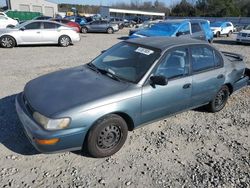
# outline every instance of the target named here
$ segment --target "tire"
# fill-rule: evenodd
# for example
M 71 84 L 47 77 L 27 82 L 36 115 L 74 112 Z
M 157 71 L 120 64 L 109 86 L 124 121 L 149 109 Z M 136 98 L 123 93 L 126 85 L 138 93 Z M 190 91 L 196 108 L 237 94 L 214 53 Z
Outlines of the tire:
M 219 30 L 216 34 L 216 37 L 219 38 L 220 37 L 220 33 Z
M 107 27 L 107 33 L 109 34 L 113 34 L 114 32 L 113 28 L 109 27 L 108 29 Z
M 117 115 L 113 114 L 104 117 L 97 121 L 92 127 L 88 133 L 86 141 L 86 145 L 89 154 L 94 157 L 96 158 L 100 158 L 110 156 L 120 150 L 120 149 L 124 144 L 126 140 L 128 131 L 128 127 L 124 119 Z
M 58 42 L 61 47 L 67 47 L 71 44 L 71 40 L 69 36 L 65 35 L 63 35 L 59 38 L 59 42 Z
M 124 27 L 124 25 L 122 23 L 120 26 L 119 24 L 119 28 L 121 31 Z
M 85 27 L 82 27 L 81 29 L 81 33 L 87 33 L 88 31 L 89 30 Z
M 221 111 L 225 106 L 229 97 L 230 94 L 229 89 L 225 84 L 217 93 L 214 98 L 208 105 L 208 109 L 209 111 L 214 113 L 217 112 Z
M 2 36 L 0 39 L 0 43 L 1 47 L 6 48 L 12 48 L 16 46 L 16 42 L 14 38 L 10 36 Z
M 230 31 L 227 35 L 227 37 L 230 37 L 232 35 L 232 31 Z

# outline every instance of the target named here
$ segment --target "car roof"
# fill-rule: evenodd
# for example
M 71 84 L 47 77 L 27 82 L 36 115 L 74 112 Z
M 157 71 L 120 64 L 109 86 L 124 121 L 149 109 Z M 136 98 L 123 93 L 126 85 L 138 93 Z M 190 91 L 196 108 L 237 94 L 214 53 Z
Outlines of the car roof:
M 189 22 L 193 23 L 202 22 L 208 22 L 208 20 L 204 19 L 173 19 L 169 20 L 165 20 L 161 23 L 167 22 L 165 23 L 176 23 Z
M 145 38 L 141 38 L 131 39 L 127 40 L 127 42 L 139 45 L 146 46 L 153 48 L 159 49 L 163 51 L 169 48 L 176 46 L 188 45 L 195 44 L 204 44 L 209 45 L 207 42 L 199 40 L 189 38 L 179 37 L 143 37 Z

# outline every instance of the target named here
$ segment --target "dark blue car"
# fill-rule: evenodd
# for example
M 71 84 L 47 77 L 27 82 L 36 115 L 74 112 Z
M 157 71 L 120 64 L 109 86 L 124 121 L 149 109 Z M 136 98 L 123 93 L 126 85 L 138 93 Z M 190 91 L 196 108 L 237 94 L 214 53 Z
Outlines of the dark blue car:
M 201 19 L 194 19 L 190 20 L 186 19 L 185 20 L 181 19 L 182 20 L 169 20 L 156 24 L 149 28 L 141 30 L 137 32 L 130 36 L 130 38 L 131 38 L 153 37 L 158 36 L 177 37 L 185 35 L 186 36 L 197 39 L 206 41 L 211 42 L 213 41 L 213 33 L 211 29 L 210 30 L 210 25 L 209 21 Z

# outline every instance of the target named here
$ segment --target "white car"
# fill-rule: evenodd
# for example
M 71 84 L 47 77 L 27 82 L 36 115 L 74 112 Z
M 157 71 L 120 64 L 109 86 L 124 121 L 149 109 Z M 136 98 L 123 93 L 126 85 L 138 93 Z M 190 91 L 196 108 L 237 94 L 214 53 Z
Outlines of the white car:
M 75 42 L 80 41 L 80 37 L 79 33 L 78 33 L 71 28 L 63 24 L 51 21 L 39 20 L 35 20 L 31 21 L 28 21 L 16 26 L 17 27 L 5 29 L 0 30 L 0 45 L 3 47 L 7 48 L 11 48 L 18 45 L 23 45 L 44 44 L 58 44 L 63 47 L 66 47 Z
M 18 23 L 18 21 L 4 15 L 0 15 L 0 29 L 9 27 L 13 27 L 17 25 Z
M 5 12 L 0 12 L 0 16 L 3 16 L 8 17 L 7 14 L 3 13 Z
M 250 43 L 250 25 L 248 25 L 248 26 L 237 34 L 236 42 L 239 43 Z
M 234 29 L 234 27 L 232 23 L 230 22 L 221 22 L 217 21 L 219 22 L 214 22 L 210 24 L 211 29 L 213 32 L 214 36 L 219 37 L 222 35 L 226 35 L 228 37 L 233 33 Z

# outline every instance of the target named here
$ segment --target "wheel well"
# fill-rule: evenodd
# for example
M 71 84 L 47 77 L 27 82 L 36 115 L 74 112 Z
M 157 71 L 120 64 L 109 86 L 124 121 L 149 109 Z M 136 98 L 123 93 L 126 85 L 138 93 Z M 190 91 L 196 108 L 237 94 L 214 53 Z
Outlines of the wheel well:
M 224 84 L 228 87 L 230 94 L 230 96 L 233 92 L 233 87 L 230 83 L 226 83 L 228 84 Z
M 134 123 L 132 119 L 128 114 L 121 112 L 115 112 L 117 113 L 113 113 L 120 116 L 126 121 L 128 128 L 129 132 L 130 131 L 134 130 Z
M 15 43 L 15 47 L 17 45 L 17 41 L 16 40 L 13 36 L 9 35 L 4 35 L 0 37 L 1 40 L 2 37 L 6 37 L 7 36 L 13 38 Z

